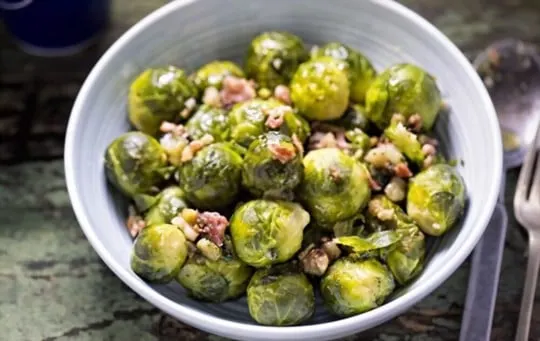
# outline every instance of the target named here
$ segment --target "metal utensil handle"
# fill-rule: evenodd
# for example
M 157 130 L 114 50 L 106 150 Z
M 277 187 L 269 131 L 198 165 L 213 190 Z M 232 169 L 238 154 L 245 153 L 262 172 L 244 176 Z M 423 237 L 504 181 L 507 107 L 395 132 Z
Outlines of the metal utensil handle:
M 529 238 L 529 255 L 524 287 L 516 336 L 516 341 L 528 341 L 530 325 L 535 297 L 540 264 L 540 235 L 538 234 L 530 233 Z
M 477 245 L 473 254 L 465 306 L 462 321 L 462 325 L 460 333 L 460 341 L 488 341 L 490 338 L 492 323 L 503 253 L 507 227 L 507 214 L 504 205 L 500 202 L 495 208 L 490 222 L 487 227 L 483 237 Z M 504 185 L 501 190 L 504 192 Z

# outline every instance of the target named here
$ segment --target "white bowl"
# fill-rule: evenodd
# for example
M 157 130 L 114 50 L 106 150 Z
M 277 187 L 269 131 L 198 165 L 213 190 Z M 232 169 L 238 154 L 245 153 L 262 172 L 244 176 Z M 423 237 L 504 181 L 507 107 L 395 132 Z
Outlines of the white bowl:
M 235 339 L 258 340 L 323 340 L 346 336 L 375 326 L 405 311 L 443 283 L 469 255 L 484 231 L 495 205 L 502 173 L 502 151 L 499 128 L 493 106 L 482 83 L 465 57 L 444 35 L 421 17 L 393 1 L 377 0 L 176 0 L 150 14 L 129 30 L 100 59 L 86 80 L 75 103 L 69 123 L 65 152 L 65 165 L 68 189 L 76 215 L 85 234 L 96 251 L 121 280 L 152 304 L 180 320 L 203 330 Z M 287 30 L 300 36 L 309 44 L 338 40 L 355 47 L 368 56 L 379 70 L 395 63 L 412 62 L 422 66 L 435 76 L 452 111 L 438 120 L 436 130 L 447 153 L 464 161 L 458 168 L 467 185 L 469 203 L 463 222 L 431 246 L 425 270 L 415 281 L 398 292 L 383 306 L 363 314 L 339 320 L 328 314 L 318 301 L 316 316 L 302 326 L 286 327 L 269 327 L 257 325 L 250 319 L 244 299 L 222 304 L 201 303 L 188 298 L 178 284 L 156 286 L 147 284 L 133 273 L 129 265 L 131 239 L 124 228 L 125 204 L 107 185 L 104 173 L 103 155 L 108 144 L 116 137 L 129 129 L 126 112 L 126 102 L 129 84 L 140 71 L 148 67 L 171 64 L 192 70 L 206 62 L 219 58 L 241 61 L 252 38 L 259 32 L 273 29 Z

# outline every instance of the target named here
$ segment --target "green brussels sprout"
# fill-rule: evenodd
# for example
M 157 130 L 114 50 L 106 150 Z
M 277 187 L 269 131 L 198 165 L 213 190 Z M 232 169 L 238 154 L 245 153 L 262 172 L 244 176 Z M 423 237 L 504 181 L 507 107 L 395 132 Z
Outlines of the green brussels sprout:
M 221 302 L 239 297 L 245 293 L 248 284 L 253 272 L 251 268 L 239 260 L 234 253 L 230 240 L 225 239 L 225 246 L 226 254 L 216 260 L 211 260 L 197 252 L 190 256 L 185 264 L 180 271 L 177 277 L 177 281 L 187 290 L 188 294 L 196 299 L 211 302 Z
M 259 199 L 246 202 L 236 209 L 230 221 L 230 230 L 235 249 L 240 259 L 251 266 L 259 268 L 288 261 L 301 247 L 303 231 L 310 221 L 310 216 L 300 205 L 292 202 Z
M 168 283 L 177 275 L 185 261 L 187 256 L 187 246 L 185 237 L 183 233 L 178 227 L 169 224 L 149 225 L 141 231 L 134 242 L 131 257 L 131 268 L 137 275 L 146 280 L 157 283 Z
M 239 191 L 241 175 L 242 157 L 237 153 L 226 143 L 221 142 L 206 146 L 201 150 L 189 161 L 183 164 L 179 169 L 176 175 L 180 186 L 185 193 L 186 199 L 195 206 L 202 209 L 213 209 L 222 208 L 234 202 Z
M 348 74 L 350 85 L 350 99 L 355 102 L 361 103 L 364 101 L 367 90 L 376 76 L 376 72 L 370 61 L 366 57 L 356 50 L 344 44 L 337 42 L 330 42 L 323 46 L 312 50 L 311 57 L 315 58 L 323 56 L 327 56 L 344 61 L 348 64 Z
M 299 185 L 297 193 L 299 197 L 318 224 L 331 227 L 334 223 L 352 218 L 367 204 L 371 193 L 368 180 L 367 170 L 358 162 L 338 149 L 332 148 L 325 148 L 310 151 L 303 159 L 304 169 L 303 182 Z
M 370 148 L 371 144 L 370 136 L 365 133 L 359 128 L 354 128 L 356 129 L 350 130 L 345 132 L 345 136 L 350 143 L 351 147 L 350 151 L 356 160 L 362 160 L 362 159 Z
M 229 113 L 229 122 L 231 133 L 231 140 L 246 148 L 260 135 L 267 131 L 276 130 L 286 135 L 291 136 L 296 135 L 300 142 L 304 143 L 307 138 L 311 133 L 309 124 L 301 117 L 294 112 L 292 108 L 273 98 L 266 100 L 256 98 L 248 101 L 236 104 Z M 283 116 L 283 122 L 279 127 L 274 129 L 266 124 L 269 116 L 275 112 Z
M 373 82 L 367 92 L 366 97 L 366 108 L 369 119 L 382 130 L 386 128 L 389 124 L 393 115 L 397 113 L 402 115 L 407 119 L 414 114 L 419 114 L 422 119 L 422 128 L 427 131 L 431 130 L 440 109 L 442 100 L 440 91 L 434 78 L 429 74 L 417 66 L 409 64 L 399 64 L 391 67 L 379 75 Z
M 463 215 L 466 197 L 464 181 L 454 168 L 445 164 L 436 164 L 421 172 L 410 179 L 407 197 L 407 213 L 413 220 L 417 222 L 421 230 L 428 235 L 439 236 L 443 234 L 454 225 Z
M 254 320 L 263 325 L 286 326 L 299 324 L 312 316 L 315 308 L 315 299 L 313 286 L 305 275 L 296 266 L 289 264 L 283 264 L 269 268 L 256 271 L 251 280 L 247 289 L 247 301 L 250 314 Z
M 401 207 L 390 200 L 387 196 L 381 194 L 375 196 L 369 201 L 366 213 L 366 222 L 371 231 L 376 232 L 386 230 L 394 230 L 415 228 L 417 227 L 413 219 L 404 212 Z
M 407 130 L 407 128 L 400 122 L 393 122 L 384 130 L 384 134 L 398 149 L 401 152 L 409 159 L 414 162 L 418 165 L 423 165 L 425 157 L 424 153 L 422 151 L 422 146 L 418 139 L 417 135 Z
M 214 87 L 219 90 L 221 89 L 223 80 L 228 76 L 232 76 L 240 78 L 244 78 L 245 76 L 243 70 L 238 65 L 233 62 L 224 60 L 216 60 L 202 66 L 190 77 L 201 93 L 208 87 Z
M 188 207 L 184 199 L 185 196 L 183 191 L 177 186 L 171 186 L 166 188 L 157 196 L 155 204 L 151 206 L 144 216 L 144 219 L 147 225 L 167 224 L 171 223 L 171 220 L 180 213 L 183 209 Z
M 350 90 L 347 75 L 348 68 L 346 63 L 329 57 L 323 56 L 306 62 L 301 65 L 294 75 L 290 85 L 290 96 L 292 101 L 300 114 L 309 120 L 317 120 L 322 121 L 335 120 L 343 116 L 348 105 L 349 96 Z
M 294 189 L 301 182 L 303 173 L 302 154 L 296 148 L 291 138 L 278 132 L 272 131 L 258 137 L 250 146 L 244 158 L 244 162 L 242 172 L 242 184 L 246 188 L 254 195 L 258 197 L 275 198 L 290 198 Z
M 185 102 L 191 98 L 197 97 L 198 93 L 196 86 L 188 78 L 183 70 L 172 66 L 161 68 L 147 69 L 138 76 L 131 85 L 129 90 L 128 105 L 129 120 L 134 127 L 139 130 L 150 135 L 156 135 L 159 131 L 160 126 L 163 121 L 176 121 L 185 107 Z
M 395 283 L 392 274 L 385 265 L 374 259 L 367 259 L 363 260 L 359 258 L 349 256 L 338 260 L 332 264 L 321 281 L 321 290 L 322 296 L 326 305 L 333 314 L 340 316 L 349 316 L 359 314 L 373 309 L 381 305 L 385 300 L 393 291 L 395 287 Z
M 248 50 L 245 68 L 248 77 L 256 81 L 259 86 L 264 88 L 273 89 L 279 85 L 287 85 L 300 64 L 308 59 L 308 54 L 305 49 L 303 41 L 298 36 L 285 32 L 272 31 L 262 33 L 254 38 L 251 43 Z
M 217 108 L 204 104 L 198 108 L 198 109 L 188 121 L 186 125 L 186 130 L 190 137 L 195 140 L 201 139 L 205 135 L 211 135 L 214 139 L 215 142 L 220 142 L 227 141 L 230 133 L 227 112 L 221 108 Z
M 352 130 L 356 128 L 366 131 L 370 128 L 370 122 L 367 118 L 366 114 L 365 107 L 359 104 L 353 104 L 348 108 L 342 117 L 334 121 L 330 121 L 329 123 L 339 126 L 343 127 L 347 130 Z
M 118 189 L 128 196 L 131 197 L 141 193 L 152 193 L 158 184 L 164 180 L 164 171 L 167 166 L 167 156 L 158 141 L 152 137 L 141 132 L 129 132 L 123 134 L 110 143 L 107 148 L 105 155 L 105 171 L 107 179 Z
M 425 236 L 418 228 L 414 227 L 406 230 L 399 230 L 401 238 L 389 252 L 385 256 L 385 261 L 398 283 L 404 285 L 420 273 L 423 268 L 426 250 L 425 245 Z

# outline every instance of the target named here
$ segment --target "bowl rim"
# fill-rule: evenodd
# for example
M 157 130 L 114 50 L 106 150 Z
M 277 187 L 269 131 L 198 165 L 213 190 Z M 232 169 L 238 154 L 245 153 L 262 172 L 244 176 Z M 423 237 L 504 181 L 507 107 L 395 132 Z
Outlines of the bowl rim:
M 90 223 L 89 214 L 83 205 L 77 187 L 75 174 L 75 156 L 76 133 L 79 119 L 83 116 L 82 108 L 87 99 L 88 91 L 95 86 L 95 81 L 101 70 L 116 54 L 120 50 L 148 26 L 158 21 L 170 12 L 200 0 L 177 0 L 168 3 L 147 15 L 118 38 L 107 50 L 95 65 L 83 83 L 72 109 L 66 133 L 65 146 L 65 174 L 68 193 L 78 222 L 86 237 L 105 264 L 129 287 L 156 307 L 182 321 L 200 329 L 232 338 L 262 337 L 266 340 L 275 339 L 285 340 L 293 335 L 300 340 L 313 338 L 317 339 L 341 336 L 357 331 L 360 324 L 363 330 L 374 327 L 402 313 L 431 293 L 452 275 L 470 254 L 485 231 L 496 204 L 501 182 L 503 169 L 502 156 L 502 143 L 496 113 L 488 92 L 471 64 L 455 44 L 433 25 L 417 13 L 398 3 L 391 0 L 368 0 L 371 2 L 407 19 L 424 30 L 429 38 L 438 40 L 456 59 L 472 81 L 479 95 L 478 100 L 482 102 L 488 115 L 485 124 L 492 133 L 491 139 L 496 142 L 493 156 L 496 167 L 491 175 L 494 185 L 489 190 L 483 211 L 477 218 L 477 228 L 473 229 L 458 253 L 447 262 L 445 270 L 437 272 L 430 280 L 374 310 L 358 315 L 334 321 L 310 325 L 282 327 L 266 326 L 236 322 L 214 316 L 180 304 L 163 296 L 145 283 L 138 280 L 118 263 L 99 240 Z

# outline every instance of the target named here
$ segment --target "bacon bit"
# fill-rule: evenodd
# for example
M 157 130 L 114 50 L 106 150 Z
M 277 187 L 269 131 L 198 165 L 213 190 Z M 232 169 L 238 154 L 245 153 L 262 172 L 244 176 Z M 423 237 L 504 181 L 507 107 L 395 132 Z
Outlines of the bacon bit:
M 423 124 L 423 120 L 421 116 L 418 114 L 414 114 L 408 118 L 408 126 L 412 131 L 416 133 L 420 132 Z
M 393 168 L 395 175 L 401 178 L 408 178 L 412 176 L 413 175 L 408 166 L 406 162 L 403 162 L 396 164 Z
M 287 104 L 291 104 L 290 91 L 288 87 L 284 85 L 278 85 L 274 90 L 274 97 L 282 102 Z
M 220 98 L 220 94 L 218 89 L 214 87 L 207 87 L 204 92 L 202 101 L 203 103 L 217 108 L 221 108 L 223 105 Z
M 203 212 L 198 215 L 197 220 L 197 225 L 203 233 L 207 235 L 208 239 L 218 246 L 222 246 L 224 238 L 225 230 L 229 224 L 227 218 L 216 212 Z
M 429 144 L 424 144 L 422 147 L 422 151 L 424 155 L 428 156 L 431 155 L 435 155 L 436 153 L 436 149 L 433 145 Z
M 127 220 L 126 223 L 127 228 L 132 238 L 134 238 L 146 227 L 146 223 L 142 217 L 137 215 L 130 215 Z
M 279 108 L 279 107 L 274 109 L 267 112 L 268 116 L 268 117 L 265 123 L 266 126 L 272 129 L 275 129 L 280 128 L 284 121 L 284 118 L 285 110 Z
M 273 158 L 284 164 L 290 161 L 291 160 L 296 156 L 296 152 L 295 148 L 291 148 L 287 146 L 283 146 L 279 144 L 270 144 L 269 143 L 268 148 L 272 154 Z
M 336 137 L 337 147 L 342 150 L 347 150 L 351 149 L 351 144 L 346 140 L 344 132 L 340 132 L 336 134 Z
M 300 140 L 296 134 L 293 134 L 292 136 L 292 140 L 293 144 L 297 149 L 300 154 L 303 155 L 304 153 L 304 147 Z
M 230 106 L 236 103 L 244 102 L 252 99 L 256 97 L 255 84 L 252 80 L 247 80 L 244 78 L 239 78 L 232 76 L 226 76 L 223 81 L 223 87 L 220 94 L 221 103 L 226 106 Z

